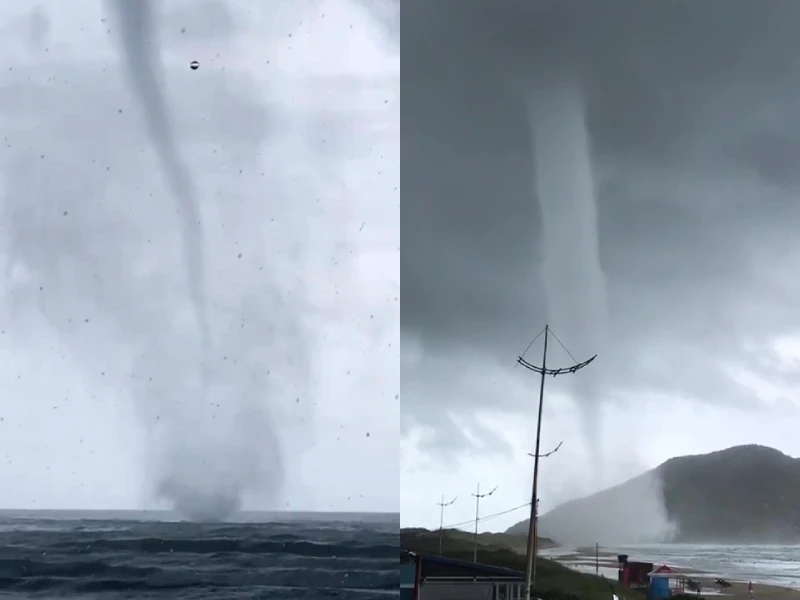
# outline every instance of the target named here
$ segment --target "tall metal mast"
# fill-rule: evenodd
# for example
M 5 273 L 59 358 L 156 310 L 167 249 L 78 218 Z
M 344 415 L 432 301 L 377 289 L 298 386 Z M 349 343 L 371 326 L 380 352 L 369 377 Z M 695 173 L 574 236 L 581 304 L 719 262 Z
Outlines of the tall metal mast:
M 566 374 L 573 374 L 589 364 L 595 359 L 596 355 L 583 362 L 564 368 L 548 369 L 546 365 L 548 342 L 550 332 L 549 325 L 545 326 L 544 333 L 544 347 L 541 367 L 537 366 L 525 360 L 521 355 L 518 359 L 517 363 L 529 370 L 539 373 L 541 377 L 540 386 L 534 457 L 534 467 L 527 550 L 526 577 L 526 600 L 531 600 L 532 589 L 535 585 L 536 575 L 536 558 L 538 547 L 538 478 L 540 451 L 540 443 L 545 379 L 546 375 L 556 376 Z

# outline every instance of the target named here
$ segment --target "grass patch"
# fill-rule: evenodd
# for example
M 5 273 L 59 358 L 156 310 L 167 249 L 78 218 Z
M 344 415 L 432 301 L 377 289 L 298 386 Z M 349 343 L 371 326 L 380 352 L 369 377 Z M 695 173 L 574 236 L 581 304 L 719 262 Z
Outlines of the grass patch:
M 645 596 L 626 590 L 621 590 L 617 582 L 593 575 L 576 572 L 552 560 L 540 557 L 537 561 L 537 595 L 544 600 L 565 600 L 569 598 L 578 598 L 582 600 L 611 600 L 612 591 L 619 596 L 631 600 L 641 600 Z M 526 567 L 526 541 L 524 537 L 508 534 L 479 534 L 477 559 L 479 563 L 508 568 L 524 572 Z M 415 528 L 401 530 L 400 536 L 401 548 L 420 554 L 439 555 L 439 532 Z M 473 558 L 473 534 L 457 530 L 444 530 L 442 556 L 471 562 Z M 540 543 L 545 547 L 555 546 L 551 540 L 542 539 Z

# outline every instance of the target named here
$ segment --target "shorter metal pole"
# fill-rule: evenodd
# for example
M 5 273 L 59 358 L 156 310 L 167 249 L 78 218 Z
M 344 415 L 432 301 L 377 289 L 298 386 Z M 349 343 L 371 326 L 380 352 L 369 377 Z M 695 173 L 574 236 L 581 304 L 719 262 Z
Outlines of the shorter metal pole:
M 476 507 L 475 522 L 474 537 L 473 562 L 477 563 L 478 534 L 479 508 L 480 499 L 490 496 L 495 492 L 498 486 L 495 486 L 490 492 L 483 494 L 480 493 L 480 484 L 478 482 L 476 492 L 473 496 L 476 498 Z
M 444 502 L 444 495 L 442 495 L 440 503 L 436 503 L 440 506 L 440 517 L 439 540 L 439 556 L 442 556 L 443 550 L 443 538 L 444 508 L 453 504 L 456 500 L 457 496 L 453 498 L 450 502 Z

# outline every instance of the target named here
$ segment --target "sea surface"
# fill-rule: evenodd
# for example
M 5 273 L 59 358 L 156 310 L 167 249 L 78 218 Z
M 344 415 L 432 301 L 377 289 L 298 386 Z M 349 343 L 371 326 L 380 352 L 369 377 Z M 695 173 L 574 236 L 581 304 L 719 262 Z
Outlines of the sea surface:
M 29 599 L 147 599 L 154 598 L 235 600 L 240 599 L 275 599 L 286 600 L 328 598 L 361 600 L 399 597 L 399 515 L 393 514 L 243 513 L 237 523 L 211 524 L 180 522 L 168 513 L 114 512 L 4 512 L 0 512 L 0 598 Z
M 765 584 L 800 589 L 800 545 L 737 545 L 659 544 L 655 545 L 637 545 L 615 548 L 601 548 L 601 554 L 628 554 L 630 559 L 669 565 L 676 568 L 737 581 L 751 581 L 755 584 Z M 554 548 L 541 552 L 580 571 L 594 573 L 595 567 L 590 551 L 580 559 L 566 557 L 576 549 Z M 605 564 L 598 569 L 603 576 L 616 578 L 616 569 Z

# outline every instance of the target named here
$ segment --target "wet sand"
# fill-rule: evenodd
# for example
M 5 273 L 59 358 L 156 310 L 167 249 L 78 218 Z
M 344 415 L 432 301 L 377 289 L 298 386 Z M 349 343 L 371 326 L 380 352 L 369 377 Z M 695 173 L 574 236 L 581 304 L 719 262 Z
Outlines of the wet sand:
M 618 570 L 617 555 L 602 549 L 596 556 L 594 547 L 568 552 L 561 552 L 557 549 L 542 552 L 542 557 L 547 557 L 583 573 L 593 574 L 597 573 L 608 578 L 616 581 Z M 730 588 L 720 588 L 715 582 L 718 576 L 690 569 L 679 569 L 681 574 L 701 583 L 702 589 L 698 596 L 712 600 L 750 600 L 750 595 L 748 589 L 748 581 L 740 581 L 733 578 L 723 577 L 732 584 Z M 796 589 L 767 584 L 753 583 L 753 600 L 800 600 L 800 590 Z M 694 593 L 687 590 L 687 594 Z
M 796 600 L 800 599 L 800 590 L 769 585 L 759 584 L 754 584 L 754 600 Z M 749 600 L 748 586 L 748 582 L 738 582 L 730 581 L 733 585 L 722 593 L 711 596 L 714 598 L 718 597 L 733 600 Z M 708 581 L 709 586 L 713 585 L 713 578 Z M 700 579 L 705 585 L 706 582 Z

